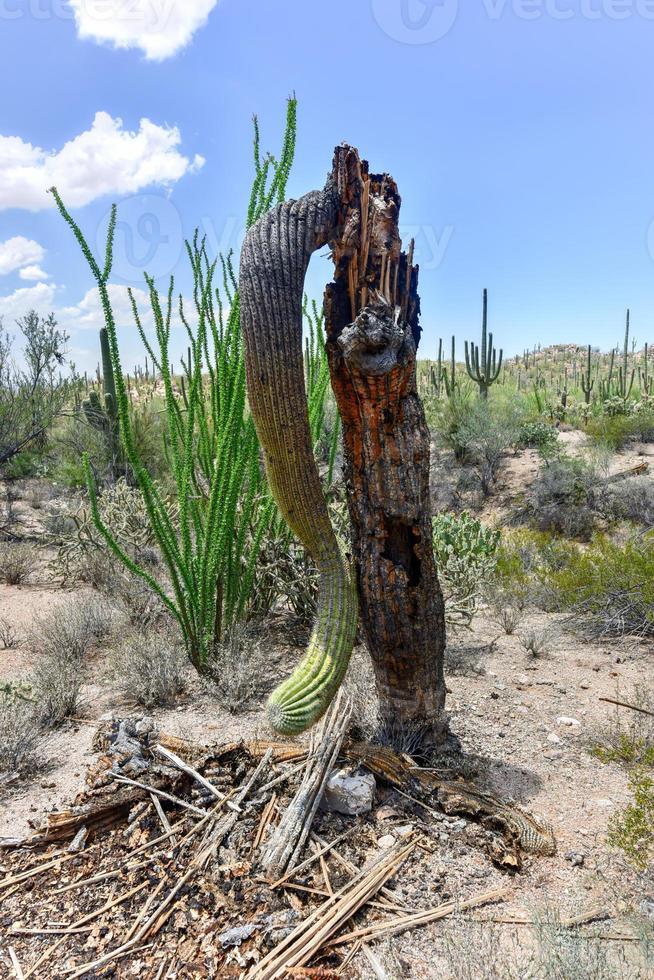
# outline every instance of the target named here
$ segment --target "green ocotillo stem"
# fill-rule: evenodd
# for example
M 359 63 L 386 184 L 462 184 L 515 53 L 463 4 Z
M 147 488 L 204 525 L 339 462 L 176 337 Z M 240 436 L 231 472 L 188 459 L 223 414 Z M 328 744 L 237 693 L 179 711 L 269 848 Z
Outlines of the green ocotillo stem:
M 354 576 L 333 531 L 314 458 L 308 414 L 302 351 L 302 301 L 305 274 L 311 254 L 326 243 L 337 218 L 337 201 L 329 191 L 309 193 L 297 201 L 285 202 L 257 221 L 248 232 L 242 249 L 240 269 L 241 322 L 243 334 L 249 406 L 263 450 L 270 489 L 285 520 L 314 560 L 320 574 L 317 615 L 306 654 L 294 673 L 273 692 L 268 703 L 268 716 L 273 727 L 283 734 L 296 734 L 312 726 L 325 712 L 346 672 L 355 638 L 358 602 Z

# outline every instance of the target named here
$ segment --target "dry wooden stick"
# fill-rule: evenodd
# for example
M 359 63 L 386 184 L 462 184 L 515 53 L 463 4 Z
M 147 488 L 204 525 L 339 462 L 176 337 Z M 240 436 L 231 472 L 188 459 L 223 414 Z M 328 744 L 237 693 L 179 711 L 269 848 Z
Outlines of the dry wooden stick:
M 504 888 L 494 890 L 460 903 L 450 901 L 434 908 L 409 915 L 399 916 L 381 923 L 376 923 L 351 932 L 339 937 L 333 941 L 332 946 L 340 945 L 358 939 L 390 937 L 417 927 L 429 924 L 455 912 L 478 906 L 485 903 L 502 899 L 509 893 L 510 889 Z
M 17 980 L 24 980 L 24 975 L 14 950 L 10 945 L 8 948 L 9 953 Z
M 123 945 L 127 944 L 134 936 L 152 904 L 162 890 L 167 879 L 164 876 L 159 882 L 155 888 L 147 898 L 145 902 L 124 938 Z
M 150 794 L 154 794 L 175 804 L 176 805 L 193 812 L 201 816 L 205 816 L 207 811 L 203 810 L 164 791 L 140 782 L 131 779 L 118 774 L 108 773 L 114 780 L 120 783 L 133 786 L 141 789 Z
M 352 834 L 354 828 L 350 828 L 339 836 L 330 844 L 326 844 L 318 839 L 316 835 L 312 834 L 313 841 L 318 845 L 320 849 L 310 857 L 287 873 L 282 877 L 270 885 L 271 889 L 277 888 L 292 876 L 295 876 L 307 867 L 314 863 L 316 859 L 331 851 L 339 843 Z M 353 866 L 350 866 L 356 873 L 357 869 Z
M 360 871 L 356 878 L 327 899 L 318 909 L 302 922 L 247 974 L 247 980 L 271 980 L 284 976 L 291 966 L 305 966 L 335 932 L 379 891 L 382 886 L 399 868 L 416 846 L 414 841 L 400 848 L 396 848 L 386 854 L 370 869 Z
M 137 952 L 141 952 L 151 948 L 152 944 L 148 944 L 135 949 L 133 947 L 134 943 L 130 943 L 128 948 L 122 948 L 106 954 L 93 962 L 85 964 L 74 972 L 68 975 L 68 980 L 74 980 L 86 973 L 113 960 L 121 958 L 128 954 L 131 955 Z
M 646 715 L 654 718 L 654 712 L 648 710 L 622 701 L 606 697 L 600 697 L 598 701 L 604 702 L 629 709 Z
M 154 855 L 144 861 L 135 864 L 131 864 L 92 876 L 83 878 L 53 891 L 51 895 L 59 895 L 78 888 L 88 884 L 92 884 L 115 877 L 120 877 L 123 873 L 137 870 L 150 864 L 158 858 Z
M 389 910 L 412 913 L 414 910 L 400 901 L 395 892 L 390 889 L 384 887 L 380 889 L 380 895 L 384 897 L 380 901 L 381 905 Z M 352 875 L 356 875 L 359 872 L 355 865 L 342 856 L 332 844 L 331 852 L 336 861 L 345 870 Z M 325 847 L 325 841 L 317 834 L 314 831 L 311 836 L 318 844 Z M 421 847 L 421 841 L 417 840 L 415 845 Z
M 174 845 L 175 842 L 175 836 L 169 821 L 165 813 L 158 797 L 153 793 L 151 793 L 151 800 L 164 831 L 172 834 L 171 840 Z
M 195 769 L 170 750 L 165 748 L 159 744 L 154 747 L 155 752 L 170 762 L 186 774 L 198 782 L 214 795 L 218 799 L 224 802 L 231 809 L 238 813 L 238 805 L 232 802 L 208 780 Z
M 251 854 L 260 846 L 266 829 L 271 819 L 276 806 L 277 798 L 276 792 L 273 793 L 262 814 L 258 828 L 251 849 Z
M 37 865 L 28 870 L 15 875 L 4 878 L 0 883 L 0 890 L 15 884 L 21 883 L 29 878 L 58 866 L 65 862 L 79 857 L 79 854 L 67 854 Z
M 91 932 L 92 928 L 91 926 L 80 928 L 58 928 L 34 929 L 12 926 L 10 930 L 10 934 L 15 935 L 32 935 L 36 936 L 43 935 L 60 935 L 83 934 Z
M 149 885 L 149 881 L 146 881 L 125 893 L 110 901 L 99 909 L 85 916 L 71 924 L 69 928 L 76 928 L 85 925 L 104 913 L 121 904 L 136 894 Z M 66 937 L 62 936 L 57 942 L 43 952 L 39 958 L 28 970 L 25 975 L 25 980 L 27 980 L 44 961 L 49 959 L 59 946 L 64 942 Z
M 315 740 L 318 745 L 314 755 L 312 747 L 301 784 L 270 840 L 261 860 L 269 879 L 275 880 L 295 866 L 303 850 L 330 771 L 337 760 L 347 729 L 351 712 L 351 705 L 344 702 L 340 692 L 325 716 Z

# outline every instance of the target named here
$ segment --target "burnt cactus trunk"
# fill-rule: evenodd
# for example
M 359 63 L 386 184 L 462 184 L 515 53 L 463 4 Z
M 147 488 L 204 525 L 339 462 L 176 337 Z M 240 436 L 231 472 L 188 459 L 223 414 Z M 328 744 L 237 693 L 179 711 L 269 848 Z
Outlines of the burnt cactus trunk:
M 400 199 L 395 182 L 387 175 L 372 175 L 355 150 L 344 145 L 337 149 L 331 183 L 340 191 L 341 225 L 331 243 L 335 269 L 334 282 L 326 288 L 325 318 L 332 385 L 343 424 L 345 476 L 362 626 L 373 663 L 384 726 L 391 741 L 407 731 L 437 745 L 442 742 L 447 732 L 443 664 L 445 641 L 444 607 L 433 555 L 429 484 L 430 436 L 416 382 L 416 353 L 420 337 L 417 265 L 412 264 L 413 242 L 407 254 L 402 251 L 398 228 Z
M 321 574 L 318 614 L 305 658 L 292 675 L 271 696 L 268 716 L 275 728 L 290 735 L 311 726 L 325 712 L 347 668 L 356 628 L 357 598 L 363 629 L 374 666 L 383 722 L 390 738 L 408 729 L 436 745 L 445 737 L 443 656 L 445 642 L 444 607 L 433 558 L 429 493 L 429 434 L 416 384 L 416 351 L 420 334 L 416 268 L 402 251 L 397 225 L 400 201 L 395 184 L 389 176 L 370 177 L 354 148 L 338 147 L 326 189 L 280 205 L 250 228 L 241 254 L 240 289 L 249 403 L 263 448 L 269 484 L 285 519 L 314 559 Z M 328 241 L 335 263 L 335 278 L 327 291 L 325 303 L 327 339 L 332 384 L 343 424 L 346 488 L 352 524 L 352 546 L 356 583 L 331 527 L 313 456 L 302 366 L 302 297 L 305 274 L 311 254 Z

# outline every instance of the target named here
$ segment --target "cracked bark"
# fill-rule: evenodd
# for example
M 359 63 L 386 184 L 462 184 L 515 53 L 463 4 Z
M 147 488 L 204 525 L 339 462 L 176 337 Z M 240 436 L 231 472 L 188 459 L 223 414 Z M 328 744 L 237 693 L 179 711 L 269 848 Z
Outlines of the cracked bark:
M 343 425 L 344 471 L 352 530 L 352 545 L 359 595 L 360 619 L 374 667 L 383 723 L 391 740 L 404 731 L 417 731 L 434 746 L 443 742 L 447 733 L 443 663 L 445 640 L 444 604 L 433 558 L 429 485 L 430 437 L 416 383 L 416 352 L 420 337 L 418 284 L 418 267 L 412 264 L 413 242 L 403 254 L 398 228 L 400 199 L 395 182 L 389 175 L 371 175 L 355 149 L 345 145 L 336 148 L 331 183 L 340 197 L 339 229 L 330 241 L 335 268 L 334 280 L 325 293 L 325 319 L 331 380 Z

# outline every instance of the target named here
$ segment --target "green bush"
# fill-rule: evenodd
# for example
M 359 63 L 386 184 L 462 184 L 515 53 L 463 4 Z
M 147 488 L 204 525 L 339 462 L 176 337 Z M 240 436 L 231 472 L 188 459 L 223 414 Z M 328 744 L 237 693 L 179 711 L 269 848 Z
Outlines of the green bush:
M 612 846 L 619 848 L 638 870 L 646 871 L 654 857 L 654 774 L 649 766 L 637 766 L 629 774 L 629 787 L 633 795 L 633 801 L 620 813 L 616 814 L 610 819 L 606 841 Z
M 559 432 L 555 427 L 542 421 L 527 421 L 520 426 L 517 444 L 518 448 L 536 448 L 544 458 L 549 458 L 555 453 L 559 440 Z
M 603 535 L 596 536 L 587 549 L 570 550 L 564 565 L 547 570 L 547 583 L 559 608 L 574 610 L 580 614 L 587 629 L 596 636 L 654 636 L 654 535 L 650 534 L 643 536 L 635 536 L 624 543 L 615 542 Z
M 460 515 L 443 514 L 433 518 L 433 540 L 434 554 L 440 582 L 444 593 L 448 622 L 452 625 L 469 625 L 480 598 L 482 584 L 492 573 L 495 567 L 497 551 L 501 533 L 486 527 L 464 510 Z
M 530 522 L 539 530 L 547 531 L 582 540 L 589 540 L 595 525 L 594 493 L 597 482 L 596 468 L 581 459 L 562 457 L 542 468 L 531 487 L 527 507 Z

